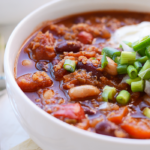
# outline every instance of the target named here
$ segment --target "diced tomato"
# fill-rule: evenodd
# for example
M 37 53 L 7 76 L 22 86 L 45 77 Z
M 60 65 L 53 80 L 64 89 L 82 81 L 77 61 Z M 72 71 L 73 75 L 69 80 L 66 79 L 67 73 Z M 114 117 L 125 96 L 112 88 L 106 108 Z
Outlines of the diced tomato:
M 65 117 L 72 119 L 76 119 L 78 120 L 83 119 L 85 118 L 85 114 L 83 109 L 80 104 L 76 103 L 75 104 L 71 104 L 63 105 L 58 106 L 58 111 L 57 111 L 52 114 L 56 117 L 62 117 L 60 116 Z
M 83 43 L 84 44 L 91 44 L 91 43 L 93 39 L 93 38 L 92 34 L 85 32 L 86 31 L 81 31 L 78 35 L 78 37 L 79 41 Z
M 26 74 L 17 78 L 16 80 L 19 87 L 25 92 L 33 92 L 38 90 L 39 89 L 47 87 L 52 85 L 53 83 L 53 82 L 49 76 L 48 77 L 47 73 L 39 71 L 35 72 L 33 75 L 32 73 Z
M 54 58 L 56 54 L 55 55 L 54 46 L 55 40 L 52 34 L 48 32 L 44 33 L 43 33 L 40 31 L 33 40 L 30 44 L 29 47 L 32 51 L 33 54 L 32 55 L 33 58 L 39 60 L 49 60 Z
M 122 124 L 121 125 L 122 129 L 124 129 L 131 137 L 141 139 L 146 139 L 150 138 L 150 121 L 146 119 L 137 119 L 129 117 L 126 117 L 126 118 Z
M 123 107 L 118 110 L 114 112 L 111 112 L 107 117 L 108 120 L 117 124 L 120 124 L 121 123 L 124 116 L 126 116 L 127 112 L 128 114 L 128 109 L 126 105 L 125 107 Z

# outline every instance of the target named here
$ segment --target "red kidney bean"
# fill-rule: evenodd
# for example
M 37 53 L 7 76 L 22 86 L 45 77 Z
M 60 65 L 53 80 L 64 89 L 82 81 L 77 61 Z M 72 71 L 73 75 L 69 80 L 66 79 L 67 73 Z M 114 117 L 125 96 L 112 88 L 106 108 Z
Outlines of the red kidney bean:
M 55 58 L 54 58 L 52 62 L 52 64 L 53 66 L 58 64 L 60 61 L 59 59 Z
M 36 63 L 36 67 L 39 71 L 43 71 L 47 72 L 49 68 L 49 64 L 46 62 L 41 61 L 43 62 L 38 62 Z
M 85 114 L 92 115 L 96 114 L 96 112 L 97 111 L 93 110 L 87 106 L 82 106 L 82 107 L 84 110 Z
M 115 130 L 114 125 L 108 121 L 103 121 L 99 123 L 96 125 L 96 129 L 95 127 L 96 133 L 97 133 L 105 135 L 115 136 L 114 132 Z
M 92 34 L 88 33 L 84 31 L 81 31 L 78 35 L 78 40 L 84 44 L 91 44 L 93 40 L 93 38 Z
M 92 63 L 88 63 L 84 64 L 82 62 L 78 62 L 77 67 L 77 69 L 84 69 L 88 72 L 92 72 L 92 75 L 99 77 L 104 75 L 103 74 L 102 72 L 97 70 L 97 66 L 96 68 Z
M 78 41 L 64 41 L 57 43 L 57 45 L 55 47 L 55 49 L 57 53 L 70 52 L 78 52 L 82 46 L 82 44 Z

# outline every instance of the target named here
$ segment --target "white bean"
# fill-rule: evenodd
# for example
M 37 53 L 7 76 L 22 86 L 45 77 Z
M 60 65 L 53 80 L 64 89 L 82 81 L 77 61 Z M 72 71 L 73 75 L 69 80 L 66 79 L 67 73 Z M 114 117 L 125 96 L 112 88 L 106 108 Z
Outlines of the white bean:
M 22 63 L 23 66 L 29 66 L 33 63 L 29 60 L 23 60 Z
M 100 92 L 100 91 L 97 87 L 90 85 L 84 85 L 80 86 L 74 87 L 69 90 L 69 95 L 71 99 L 77 99 L 84 98 L 92 96 L 97 96 Z
M 113 75 L 117 75 L 118 74 L 117 71 L 117 65 L 118 67 L 117 63 L 114 62 L 111 58 L 107 57 L 108 63 L 104 69 L 104 72 L 105 70 L 108 74 Z M 97 58 L 102 59 L 103 55 L 101 55 Z

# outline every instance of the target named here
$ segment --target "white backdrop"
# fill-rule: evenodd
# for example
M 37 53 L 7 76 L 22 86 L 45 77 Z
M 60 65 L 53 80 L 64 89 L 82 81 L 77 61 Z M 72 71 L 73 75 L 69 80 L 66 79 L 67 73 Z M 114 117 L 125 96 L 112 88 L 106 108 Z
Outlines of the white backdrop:
M 0 24 L 10 24 L 18 22 L 24 17 L 37 8 L 46 3 L 52 0 L 0 0 Z

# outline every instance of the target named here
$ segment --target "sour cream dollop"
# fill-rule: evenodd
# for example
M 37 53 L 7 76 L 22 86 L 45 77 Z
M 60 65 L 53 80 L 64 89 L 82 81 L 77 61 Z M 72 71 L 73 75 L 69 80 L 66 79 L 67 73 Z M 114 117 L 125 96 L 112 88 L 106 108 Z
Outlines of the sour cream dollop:
M 134 42 L 140 39 L 145 36 L 150 35 L 150 22 L 145 21 L 143 22 L 139 23 L 141 24 L 133 25 L 125 26 L 120 28 L 116 30 L 112 36 L 110 41 L 116 45 L 118 46 L 122 41 L 125 41 Z

